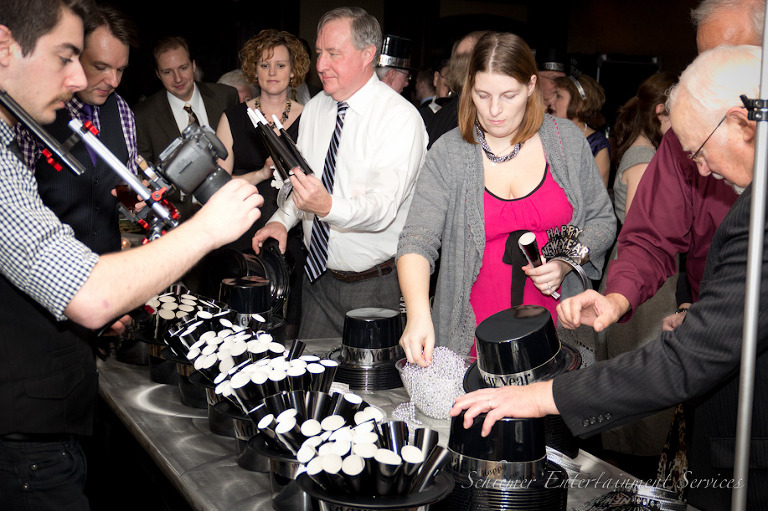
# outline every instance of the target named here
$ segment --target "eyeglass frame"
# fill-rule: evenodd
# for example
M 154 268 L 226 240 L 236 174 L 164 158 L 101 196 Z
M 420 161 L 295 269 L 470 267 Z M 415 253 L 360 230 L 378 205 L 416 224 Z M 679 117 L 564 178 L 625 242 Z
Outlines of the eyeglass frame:
M 406 81 L 410 82 L 410 81 L 412 78 L 411 74 L 408 70 L 399 68 L 395 68 L 396 71 L 406 76 Z
M 697 158 L 707 142 L 713 136 L 716 131 L 723 123 L 727 116 L 727 112 L 718 123 L 709 135 L 694 153 L 689 153 L 685 155 L 690 161 L 696 162 Z

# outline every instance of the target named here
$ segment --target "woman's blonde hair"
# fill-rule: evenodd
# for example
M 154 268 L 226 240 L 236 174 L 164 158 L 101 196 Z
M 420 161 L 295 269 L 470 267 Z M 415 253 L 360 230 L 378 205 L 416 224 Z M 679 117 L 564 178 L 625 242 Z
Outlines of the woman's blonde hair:
M 265 29 L 247 41 L 240 51 L 239 56 L 241 63 L 241 68 L 246 78 L 253 84 L 258 84 L 258 64 L 265 50 L 273 50 L 278 46 L 285 46 L 289 53 L 292 76 L 289 83 L 290 87 L 298 87 L 303 81 L 309 69 L 310 59 L 304 46 L 298 38 L 288 32 L 271 29 Z

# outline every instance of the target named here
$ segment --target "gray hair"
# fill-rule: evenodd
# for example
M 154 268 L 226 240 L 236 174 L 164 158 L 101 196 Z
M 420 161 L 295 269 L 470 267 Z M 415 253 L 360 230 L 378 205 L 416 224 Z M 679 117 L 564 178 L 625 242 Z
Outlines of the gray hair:
M 380 51 L 382 43 L 382 34 L 380 24 L 376 18 L 360 7 L 341 7 L 332 10 L 324 14 L 318 22 L 317 30 L 318 34 L 325 24 L 331 21 L 339 19 L 349 19 L 351 27 L 352 37 L 351 36 L 353 46 L 356 50 L 361 51 L 372 44 L 375 48 L 374 63 L 378 61 Z
M 752 21 L 752 28 L 758 39 L 762 40 L 765 15 L 765 2 L 761 0 L 702 0 L 700 4 L 695 8 L 691 10 L 691 18 L 694 25 L 697 29 L 720 12 L 734 10 L 741 12 Z
M 234 87 L 241 86 L 248 86 L 252 92 L 254 98 L 258 93 L 258 88 L 248 81 L 241 69 L 235 69 L 221 75 L 217 82 L 218 83 L 229 85 Z
M 691 114 L 695 112 L 699 119 L 712 126 L 717 124 L 729 108 L 742 105 L 739 96 L 743 94 L 751 98 L 756 98 L 759 92 L 761 60 L 761 48 L 757 46 L 743 45 L 741 46 L 719 46 L 701 53 L 686 69 L 680 77 L 679 83 L 671 89 L 667 103 L 667 111 L 672 112 L 683 99 L 689 105 Z

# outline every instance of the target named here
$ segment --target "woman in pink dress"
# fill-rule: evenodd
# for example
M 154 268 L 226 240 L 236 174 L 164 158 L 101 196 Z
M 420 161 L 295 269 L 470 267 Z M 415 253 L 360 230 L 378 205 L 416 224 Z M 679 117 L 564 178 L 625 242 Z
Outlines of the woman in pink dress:
M 407 323 L 401 342 L 409 362 L 429 364 L 434 345 L 446 346 L 460 354 L 469 354 L 473 348 L 475 326 L 489 315 L 510 307 L 514 298 L 520 300 L 520 289 L 513 289 L 513 271 L 522 269 L 525 276 L 521 302 L 546 306 L 554 316 L 557 302 L 552 296 L 555 290 L 568 297 L 583 290 L 581 280 L 568 264 L 556 260 L 535 268 L 503 262 L 509 234 L 522 230 L 533 231 L 541 248 L 547 241 L 547 229 L 572 223 L 583 230 L 579 241 L 590 249 L 590 261 L 583 268 L 589 278 L 599 278 L 604 254 L 613 242 L 616 222 L 612 206 L 587 143 L 581 131 L 572 122 L 545 115 L 543 101 L 537 84 L 536 63 L 530 50 L 521 38 L 509 33 L 488 33 L 479 40 L 472 53 L 459 105 L 459 127 L 441 137 L 430 150 L 421 169 L 409 215 L 398 245 L 398 272 L 407 312 Z M 430 308 L 429 279 L 439 255 L 440 261 L 434 304 Z

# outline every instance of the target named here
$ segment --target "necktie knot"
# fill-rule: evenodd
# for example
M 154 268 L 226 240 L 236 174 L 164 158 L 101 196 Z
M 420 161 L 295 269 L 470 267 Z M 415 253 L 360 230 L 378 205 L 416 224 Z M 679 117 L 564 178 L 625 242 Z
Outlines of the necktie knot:
M 349 106 L 346 102 L 342 101 L 337 103 L 337 117 L 341 118 L 343 120 L 345 116 L 347 110 Z
M 84 103 L 82 108 L 82 112 L 83 112 L 87 120 L 92 121 L 93 123 L 94 117 L 94 108 L 91 104 Z
M 199 125 L 199 121 L 192 107 L 189 103 L 188 103 L 184 105 L 183 109 L 187 112 L 188 116 L 188 125 L 194 123 Z

